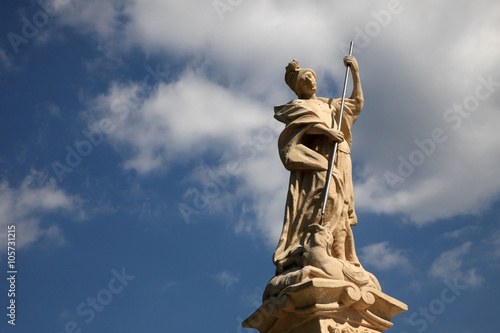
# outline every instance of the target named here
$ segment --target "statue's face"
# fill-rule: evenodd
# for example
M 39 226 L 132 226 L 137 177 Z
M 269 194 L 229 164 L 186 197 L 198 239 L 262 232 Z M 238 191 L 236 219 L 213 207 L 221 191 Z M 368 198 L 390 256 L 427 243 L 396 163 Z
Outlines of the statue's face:
M 300 93 L 307 94 L 313 94 L 315 93 L 317 89 L 316 80 L 312 72 L 308 71 L 303 74 L 300 77 L 297 82 L 297 88 Z

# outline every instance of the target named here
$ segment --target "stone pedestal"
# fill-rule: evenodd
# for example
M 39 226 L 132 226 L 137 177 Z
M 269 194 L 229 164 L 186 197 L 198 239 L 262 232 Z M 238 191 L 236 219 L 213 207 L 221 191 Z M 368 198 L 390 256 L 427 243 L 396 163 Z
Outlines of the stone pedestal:
M 392 326 L 391 320 L 393 316 L 407 310 L 407 305 L 373 288 L 361 288 L 350 282 L 316 278 L 286 288 L 276 297 L 272 297 L 267 300 L 248 318 L 242 323 L 243 327 L 256 329 L 263 333 L 368 333 L 383 332 Z

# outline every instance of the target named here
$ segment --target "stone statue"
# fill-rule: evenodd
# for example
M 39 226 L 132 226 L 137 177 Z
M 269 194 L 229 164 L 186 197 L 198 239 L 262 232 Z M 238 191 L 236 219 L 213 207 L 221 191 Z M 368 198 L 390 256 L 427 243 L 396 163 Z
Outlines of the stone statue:
M 316 75 L 312 69 L 300 68 L 296 59 L 286 67 L 285 82 L 299 98 L 286 104 L 275 107 L 275 118 L 286 125 L 279 138 L 278 145 L 281 159 L 286 169 L 290 171 L 290 180 L 286 206 L 283 230 L 273 259 L 276 266 L 276 275 L 269 283 L 263 299 L 276 295 L 284 288 L 295 283 L 316 277 L 350 281 L 358 285 L 381 289 L 376 278 L 362 268 L 356 255 L 351 226 L 358 224 L 355 213 L 350 152 L 352 143 L 351 128 L 363 108 L 364 99 L 360 81 L 358 63 L 353 56 L 345 56 L 344 60 L 345 66 L 350 66 L 353 78 L 353 89 L 351 97 L 345 100 L 341 131 L 337 130 L 341 100 L 316 97 L 317 88 Z M 338 144 L 338 150 L 327 200 L 327 204 L 323 221 L 321 217 L 322 194 L 325 188 L 328 167 L 336 140 Z
M 351 97 L 345 99 L 340 132 L 336 129 L 339 122 L 341 100 L 316 97 L 317 75 L 312 69 L 300 67 L 295 59 L 286 66 L 285 81 L 298 98 L 283 105 L 274 106 L 275 118 L 286 125 L 278 140 L 280 159 L 290 174 L 283 229 L 273 259 L 276 269 L 275 275 L 269 282 L 264 292 L 262 306 L 244 322 L 243 326 L 256 328 L 263 332 L 380 332 L 393 325 L 389 321 L 394 315 L 406 310 L 406 305 L 382 293 L 381 288 L 375 276 L 364 269 L 356 256 L 352 226 L 358 224 L 355 212 L 350 152 L 352 143 L 351 128 L 363 108 L 364 101 L 357 60 L 351 56 L 345 56 L 344 63 L 352 71 L 353 89 Z M 328 192 L 324 192 L 335 141 L 339 145 Z M 321 212 L 324 195 L 327 195 L 324 217 Z

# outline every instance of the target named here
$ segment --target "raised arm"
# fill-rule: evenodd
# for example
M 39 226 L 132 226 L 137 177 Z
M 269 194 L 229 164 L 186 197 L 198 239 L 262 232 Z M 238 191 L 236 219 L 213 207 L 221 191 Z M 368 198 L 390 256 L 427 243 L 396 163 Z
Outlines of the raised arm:
M 363 106 L 364 101 L 362 88 L 359 75 L 359 68 L 358 63 L 354 56 L 350 56 L 349 55 L 344 57 L 344 65 L 349 66 L 352 74 L 353 82 L 353 90 L 350 99 L 354 99 L 359 104 L 360 110 Z

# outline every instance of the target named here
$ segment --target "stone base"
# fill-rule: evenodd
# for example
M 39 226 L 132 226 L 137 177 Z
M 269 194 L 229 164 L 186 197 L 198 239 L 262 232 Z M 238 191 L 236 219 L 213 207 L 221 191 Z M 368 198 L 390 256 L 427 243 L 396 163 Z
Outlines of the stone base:
M 317 278 L 287 287 L 276 297 L 272 297 L 264 302 L 253 314 L 242 323 L 243 327 L 256 329 L 263 333 L 376 333 L 385 331 L 393 325 L 390 321 L 393 316 L 407 310 L 407 305 L 373 288 L 360 288 L 351 282 Z

